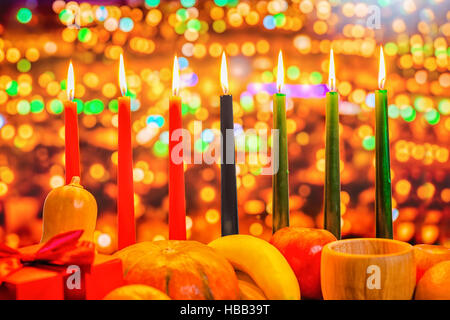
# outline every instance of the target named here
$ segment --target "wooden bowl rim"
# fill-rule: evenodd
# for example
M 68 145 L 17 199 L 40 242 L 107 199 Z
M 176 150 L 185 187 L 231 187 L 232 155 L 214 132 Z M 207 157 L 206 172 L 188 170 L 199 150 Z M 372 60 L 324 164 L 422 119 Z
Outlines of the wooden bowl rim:
M 384 258 L 389 257 L 400 256 L 405 255 L 413 252 L 413 246 L 409 243 L 397 240 L 381 238 L 353 238 L 351 239 L 346 239 L 334 241 L 329 243 L 324 246 L 322 253 L 329 253 L 330 255 L 334 255 L 339 256 L 356 259 L 357 258 L 365 259 L 370 258 Z M 397 252 L 385 254 L 361 254 L 340 252 L 333 249 L 333 246 L 343 242 L 352 242 L 361 241 L 361 240 L 365 241 L 382 242 L 392 242 L 400 245 L 406 248 Z

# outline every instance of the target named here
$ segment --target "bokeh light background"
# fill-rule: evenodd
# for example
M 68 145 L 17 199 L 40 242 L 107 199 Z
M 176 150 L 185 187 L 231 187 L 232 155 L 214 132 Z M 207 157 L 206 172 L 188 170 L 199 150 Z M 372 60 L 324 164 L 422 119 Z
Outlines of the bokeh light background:
M 279 49 L 283 50 L 286 70 L 288 122 L 291 225 L 323 227 L 324 111 L 329 49 L 334 48 L 340 97 L 342 216 L 344 237 L 374 236 L 374 91 L 377 87 L 378 45 L 384 45 L 387 64 L 390 124 L 394 230 L 395 238 L 413 243 L 439 243 L 450 246 L 450 178 L 449 167 L 450 95 L 449 49 L 450 31 L 450 6 L 447 0 L 332 0 L 273 0 L 269 1 L 203 0 L 162 1 L 154 0 L 102 1 L 28 1 L 1 2 L 0 41 L 0 240 L 12 246 L 21 246 L 40 241 L 42 206 L 47 193 L 64 182 L 64 134 L 62 101 L 66 100 L 65 81 L 69 60 L 73 59 L 76 81 L 75 93 L 79 115 L 82 170 L 81 182 L 97 199 L 99 211 L 96 239 L 100 252 L 112 252 L 116 247 L 117 97 L 120 93 L 117 81 L 118 57 L 124 53 L 129 93 L 132 98 L 135 198 L 138 241 L 167 238 L 168 111 L 173 55 L 179 54 L 183 86 L 183 126 L 192 131 L 194 120 L 202 121 L 203 132 L 192 141 L 193 152 L 205 152 L 217 137 L 213 129 L 219 129 L 220 55 L 224 49 L 229 58 L 231 90 L 233 95 L 236 136 L 248 129 L 272 129 L 271 94 L 275 90 L 276 58 Z M 220 165 L 185 165 L 188 238 L 207 242 L 220 235 Z M 237 166 L 240 231 L 267 239 L 271 233 L 271 176 L 260 175 L 262 165 L 241 164 Z M 256 136 L 236 145 L 239 152 L 256 153 L 261 143 Z M 367 24 L 374 13 L 372 5 L 380 10 L 380 26 Z

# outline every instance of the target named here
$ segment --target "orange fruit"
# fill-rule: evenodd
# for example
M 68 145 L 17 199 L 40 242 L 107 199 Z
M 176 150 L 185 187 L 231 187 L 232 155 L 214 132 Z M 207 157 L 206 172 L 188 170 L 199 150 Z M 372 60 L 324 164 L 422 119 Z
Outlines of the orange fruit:
M 435 245 L 419 244 L 414 246 L 414 252 L 417 272 L 416 273 L 416 283 L 418 283 L 421 278 L 426 271 L 433 266 L 438 263 L 443 261 L 450 260 L 450 248 L 448 248 L 443 246 Z
M 444 261 L 435 265 L 426 271 L 423 276 L 420 280 L 416 288 L 415 299 L 418 300 L 450 300 L 450 261 Z
M 128 285 L 117 288 L 109 293 L 104 297 L 104 300 L 171 300 L 167 295 L 159 290 L 149 286 L 137 284 L 133 285 Z

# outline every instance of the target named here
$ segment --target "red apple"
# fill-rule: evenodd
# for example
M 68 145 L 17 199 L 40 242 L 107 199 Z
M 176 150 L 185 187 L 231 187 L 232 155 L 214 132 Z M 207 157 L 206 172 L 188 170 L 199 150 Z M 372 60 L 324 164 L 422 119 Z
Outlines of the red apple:
M 289 263 L 295 274 L 299 283 L 302 298 L 311 299 L 321 299 L 322 297 L 320 278 L 320 265 L 322 248 L 326 244 L 337 240 L 333 234 L 325 230 L 320 229 L 297 227 L 286 227 L 279 230 L 271 236 L 270 243 L 280 251 Z
M 414 246 L 414 251 L 416 266 L 416 283 L 418 283 L 421 278 L 427 270 L 436 264 L 443 261 L 450 260 L 450 248 L 448 248 L 443 246 L 435 245 L 419 244 Z

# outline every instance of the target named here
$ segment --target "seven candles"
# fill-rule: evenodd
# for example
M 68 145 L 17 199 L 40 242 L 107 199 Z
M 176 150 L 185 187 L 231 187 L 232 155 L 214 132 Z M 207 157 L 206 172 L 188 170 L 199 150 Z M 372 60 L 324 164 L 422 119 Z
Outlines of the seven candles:
M 224 94 L 220 96 L 220 121 L 222 138 L 221 155 L 222 164 L 221 165 L 221 228 L 222 236 L 239 233 L 238 226 L 237 188 L 236 183 L 235 152 L 234 133 L 233 106 L 232 95 L 229 95 L 227 66 L 225 54 L 223 52 L 220 74 L 223 91 Z
M 124 65 L 122 53 L 120 56 L 119 79 L 120 88 L 122 96 L 118 98 L 118 188 L 118 201 L 117 205 L 118 209 L 118 248 L 120 249 L 136 243 L 135 230 L 134 203 L 133 171 L 132 156 L 131 129 L 131 121 L 130 98 L 125 96 L 127 92 L 127 88 Z
M 67 92 L 68 100 L 64 102 L 65 139 L 65 152 L 66 184 L 69 184 L 74 176 L 80 176 L 80 166 L 79 143 L 77 112 L 77 104 L 73 101 L 74 97 L 74 74 L 72 62 L 70 62 L 68 70 L 67 81 Z
M 383 89 L 386 79 L 386 74 L 383 50 L 384 48 L 380 47 L 380 54 L 379 73 L 378 77 L 380 89 L 375 91 L 375 114 L 376 118 L 375 131 L 376 163 L 376 179 L 375 183 L 376 193 L 375 201 L 376 223 L 376 238 L 393 238 L 392 221 L 392 207 L 391 188 L 390 165 L 389 140 L 389 136 L 387 106 L 387 90 Z
M 134 201 L 131 135 L 131 122 L 130 99 L 124 96 L 127 92 L 123 59 L 121 54 L 120 59 L 119 81 L 122 95 L 119 99 L 118 185 L 119 249 L 135 243 Z M 375 91 L 376 137 L 376 237 L 393 238 L 388 119 L 387 114 L 387 92 L 384 88 L 385 80 L 385 66 L 382 46 L 380 52 L 379 79 L 379 90 Z M 325 228 L 340 239 L 340 193 L 339 154 L 339 126 L 338 95 L 335 88 L 334 61 L 333 50 L 331 50 L 329 69 L 329 91 L 327 95 L 326 118 L 326 157 L 324 206 Z M 220 116 L 222 136 L 222 162 L 221 170 L 222 192 L 222 235 L 234 234 L 238 233 L 238 219 L 235 165 L 232 96 L 228 94 L 228 80 L 226 58 L 223 52 L 221 70 L 221 81 L 224 93 L 220 98 L 221 109 Z M 285 94 L 281 93 L 284 80 L 284 73 L 281 49 L 278 58 L 277 92 L 274 96 L 274 129 L 279 131 L 273 148 L 278 148 L 279 164 L 275 168 L 273 178 L 273 233 L 281 228 L 289 225 L 289 194 L 286 125 Z M 172 152 L 178 141 L 170 139 L 169 200 L 169 239 L 186 240 L 183 149 L 176 159 L 172 159 Z M 70 182 L 73 176 L 80 176 L 79 144 L 77 116 L 77 105 L 74 101 L 74 78 L 72 62 L 70 62 L 67 80 L 68 101 L 64 102 L 65 118 L 65 143 L 66 183 Z M 175 57 L 173 73 L 173 95 L 170 99 L 169 132 L 171 138 L 175 130 L 182 128 L 181 107 L 181 100 L 178 96 L 180 82 L 177 57 Z M 232 134 L 231 140 L 227 143 L 227 128 Z M 182 143 L 182 135 L 177 139 Z
M 336 90 L 336 84 L 333 49 L 331 49 L 330 54 L 328 87 L 330 91 L 326 95 L 326 120 L 325 165 L 324 205 L 324 228 L 334 234 L 337 239 L 340 239 L 341 234 L 340 195 L 340 162 L 339 139 L 339 113 L 338 100 L 339 96 Z
M 278 131 L 274 138 L 272 148 L 276 148 L 274 154 L 278 155 L 278 166 L 276 165 L 277 161 L 274 159 L 271 161 L 275 161 L 272 183 L 273 195 L 272 200 L 273 222 L 273 233 L 280 229 L 289 225 L 289 192 L 288 169 L 287 131 L 286 130 L 286 110 L 285 99 L 286 95 L 281 93 L 284 83 L 284 69 L 281 49 L 278 58 L 277 83 L 277 87 L 278 93 L 275 93 L 273 97 L 273 129 Z
M 180 85 L 179 64 L 176 55 L 174 59 L 172 86 L 173 95 L 170 97 L 169 104 L 169 240 L 186 240 L 186 220 L 185 197 L 184 171 L 183 154 L 183 148 L 176 155 L 176 146 L 184 141 L 181 134 L 182 126 L 181 101 L 179 94 Z

